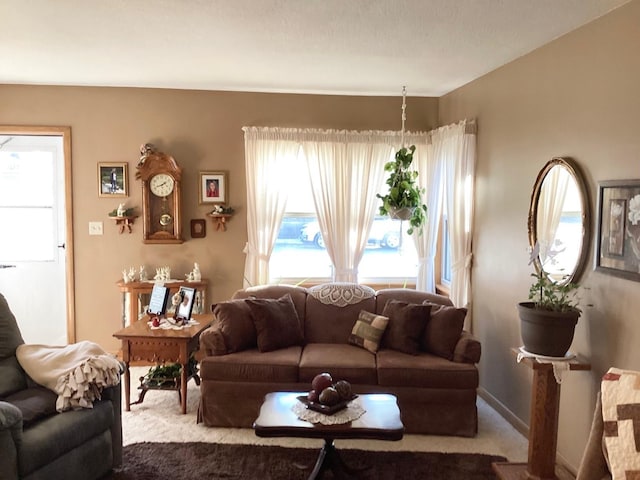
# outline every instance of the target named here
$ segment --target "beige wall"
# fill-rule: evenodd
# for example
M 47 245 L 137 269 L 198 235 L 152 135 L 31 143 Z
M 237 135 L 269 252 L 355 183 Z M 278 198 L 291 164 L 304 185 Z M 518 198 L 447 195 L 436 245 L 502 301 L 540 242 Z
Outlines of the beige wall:
M 243 126 L 278 126 L 365 130 L 370 129 L 399 130 L 401 125 L 401 97 L 359 97 L 234 93 L 150 89 L 57 87 L 0 85 L 0 125 L 58 125 L 71 127 L 72 145 L 75 266 L 76 330 L 78 340 L 90 339 L 115 352 L 120 344 L 111 335 L 121 326 L 121 298 L 115 283 L 119 279 L 123 268 L 145 264 L 152 274 L 158 266 L 171 265 L 174 278 L 181 278 L 192 269 L 194 260 L 200 263 L 203 277 L 210 280 L 209 301 L 225 300 L 242 285 L 244 258 L 242 251 L 246 241 L 246 201 Z M 130 176 L 127 207 L 141 208 L 141 185 L 135 178 L 135 167 L 139 159 L 139 145 L 148 141 L 174 157 L 183 168 L 183 229 L 186 242 L 181 245 L 146 245 L 142 243 L 142 219 L 136 220 L 132 234 L 120 234 L 107 215 L 122 200 L 97 197 L 97 162 L 127 162 Z M 204 218 L 210 208 L 198 205 L 198 172 L 203 170 L 225 170 L 229 172 L 230 205 L 238 212 L 228 223 L 228 232 L 217 232 L 208 218 L 206 239 L 190 239 L 189 219 Z M 411 130 L 427 130 L 437 125 L 437 98 L 408 98 L 407 128 Z M 89 221 L 104 221 L 104 236 L 88 236 Z
M 640 179 L 640 97 L 638 90 L 640 83 L 640 1 L 636 1 L 510 64 L 483 77 L 440 99 L 440 125 L 468 117 L 478 119 L 478 150 L 473 289 L 475 331 L 482 341 L 481 386 L 518 417 L 528 423 L 531 374 L 526 367 L 517 365 L 509 349 L 520 344 L 520 329 L 515 304 L 526 299 L 530 282 L 527 250 L 527 216 L 531 191 L 537 174 L 546 161 L 555 156 L 573 156 L 586 173 L 594 213 L 597 194 L 597 182 L 609 179 Z M 591 260 L 581 282 L 590 289 L 583 293 L 585 309 L 577 327 L 572 350 L 585 356 L 593 365 L 592 372 L 574 372 L 565 377 L 562 387 L 559 442 L 559 452 L 573 467 L 579 464 L 589 427 L 600 376 L 611 366 L 640 369 L 640 327 L 637 316 L 640 306 L 640 284 L 593 271 L 593 242 Z

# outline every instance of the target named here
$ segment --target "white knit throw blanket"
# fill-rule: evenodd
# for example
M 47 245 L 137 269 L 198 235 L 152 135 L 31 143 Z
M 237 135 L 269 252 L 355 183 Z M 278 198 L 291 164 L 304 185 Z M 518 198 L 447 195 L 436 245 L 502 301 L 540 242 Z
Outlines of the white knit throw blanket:
M 77 343 L 65 346 L 21 345 L 17 347 L 16 354 L 18 361 L 27 374 L 37 383 L 50 389 L 58 395 L 56 406 L 57 411 L 61 412 L 70 409 L 93 408 L 93 402 L 101 399 L 101 392 L 106 387 L 119 385 L 122 368 L 120 362 L 113 356 L 107 353 L 97 344 L 87 341 L 82 341 Z

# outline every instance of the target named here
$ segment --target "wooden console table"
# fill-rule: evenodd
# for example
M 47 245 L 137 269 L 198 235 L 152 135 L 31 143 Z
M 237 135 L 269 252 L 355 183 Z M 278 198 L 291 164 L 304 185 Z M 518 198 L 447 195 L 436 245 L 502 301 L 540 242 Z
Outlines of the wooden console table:
M 533 370 L 533 381 L 531 399 L 531 413 L 529 435 L 528 463 L 516 463 L 498 462 L 493 464 L 493 469 L 499 479 L 504 480 L 558 480 L 556 473 L 556 460 L 557 434 L 559 413 L 560 385 L 556 381 L 551 363 L 541 363 L 532 357 L 523 358 L 521 362 Z M 587 371 L 591 369 L 591 365 L 579 357 L 567 361 L 570 371 L 577 370 Z M 521 351 L 517 348 L 512 348 L 512 353 L 517 356 Z
M 147 281 L 135 281 L 126 283 L 121 279 L 116 283 L 123 297 L 123 326 L 126 326 L 140 319 L 146 312 L 140 312 L 139 306 L 139 302 L 144 305 L 145 301 L 139 299 L 143 295 L 150 296 L 155 283 L 153 280 Z M 164 283 L 163 285 L 170 289 L 170 296 L 177 292 L 181 286 L 193 288 L 196 290 L 196 297 L 193 312 L 194 315 L 208 313 L 206 306 L 206 293 L 208 286 L 208 279 L 203 279 L 200 281 L 192 281 L 172 280 Z M 128 309 L 126 306 L 126 299 L 128 295 L 129 300 Z M 148 298 L 146 298 L 146 303 L 148 304 Z M 171 300 L 169 298 L 169 307 Z

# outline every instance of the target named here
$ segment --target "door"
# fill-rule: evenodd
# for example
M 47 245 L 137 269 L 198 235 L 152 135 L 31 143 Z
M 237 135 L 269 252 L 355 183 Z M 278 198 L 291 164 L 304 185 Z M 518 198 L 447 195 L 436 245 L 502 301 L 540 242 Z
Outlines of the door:
M 7 132 L 0 126 L 0 224 L 4 233 L 0 236 L 0 291 L 6 298 L 15 316 L 26 344 L 65 345 L 75 339 L 73 316 L 72 292 L 68 292 L 68 285 L 72 284 L 67 277 L 68 265 L 68 241 L 66 191 L 70 168 L 65 150 L 70 147 L 69 129 L 45 135 L 24 134 Z

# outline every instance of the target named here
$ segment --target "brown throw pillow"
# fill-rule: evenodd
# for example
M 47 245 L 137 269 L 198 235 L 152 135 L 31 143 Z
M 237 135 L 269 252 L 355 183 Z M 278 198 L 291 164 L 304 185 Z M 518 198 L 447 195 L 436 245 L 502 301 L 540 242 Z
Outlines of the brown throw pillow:
M 431 305 L 419 304 L 413 304 L 394 300 L 390 300 L 386 304 L 383 310 L 382 315 L 389 318 L 388 326 L 383 336 L 381 345 L 382 347 L 400 351 L 408 354 L 417 355 L 420 350 L 422 336 L 426 326 L 430 318 Z
M 424 350 L 447 359 L 452 360 L 456 344 L 461 335 L 467 311 L 467 308 L 457 308 L 453 306 L 447 306 L 435 304 L 426 301 L 422 303 L 426 305 L 431 305 L 431 317 L 424 331 L 422 345 Z
M 375 314 L 362 310 L 356 322 L 348 339 L 349 343 L 363 348 L 373 353 L 377 352 L 382 337 L 389 321 L 387 317 Z
M 232 353 L 256 347 L 257 343 L 257 335 L 255 326 L 252 317 L 251 310 L 245 300 L 232 300 L 216 304 L 213 308 L 214 319 L 214 325 L 217 326 L 223 337 L 226 349 L 226 353 Z
M 266 352 L 297 345 L 302 345 L 304 341 L 300 322 L 290 294 L 286 294 L 278 299 L 271 299 L 249 298 L 245 300 L 250 309 L 257 334 L 257 344 L 259 352 Z

